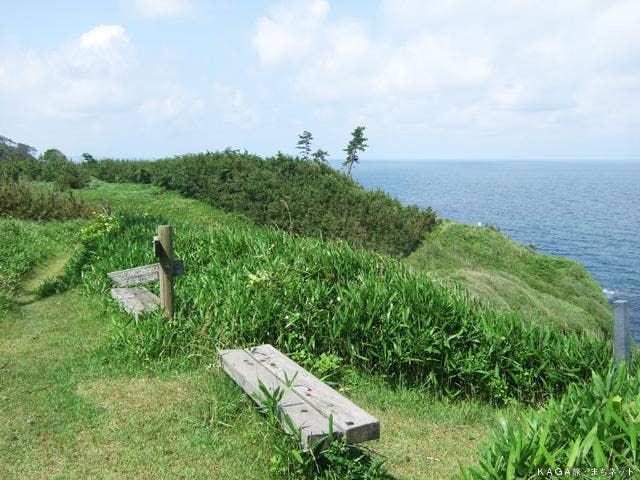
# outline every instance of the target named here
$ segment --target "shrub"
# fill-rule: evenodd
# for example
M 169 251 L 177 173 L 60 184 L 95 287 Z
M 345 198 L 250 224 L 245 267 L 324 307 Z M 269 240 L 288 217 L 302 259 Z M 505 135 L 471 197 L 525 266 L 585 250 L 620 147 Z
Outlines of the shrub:
M 78 166 L 65 157 L 59 150 L 53 149 L 49 149 L 43 153 L 42 159 L 44 163 L 43 174 L 43 179 L 54 182 L 57 187 L 62 190 L 71 188 L 74 189 L 82 188 L 88 184 L 89 178 L 87 174 Z
M 0 215 L 16 218 L 38 220 L 65 220 L 73 218 L 89 218 L 92 214 L 92 209 L 82 201 L 78 200 L 70 194 L 66 195 L 50 191 L 39 191 L 21 182 L 0 182 Z
M 597 476 L 606 476 L 610 478 L 629 478 L 639 473 L 640 447 L 638 440 L 640 433 L 640 372 L 636 367 L 630 372 L 626 367 L 614 368 L 610 367 L 605 377 L 593 372 L 591 382 L 580 385 L 570 385 L 565 395 L 559 400 L 552 400 L 544 410 L 527 414 L 518 424 L 508 425 L 503 422 L 501 428 L 481 450 L 479 466 L 463 469 L 462 475 L 464 479 L 490 479 L 575 476 L 582 478 L 593 478 Z M 543 473 L 536 476 L 539 468 Z
M 105 181 L 152 183 L 177 191 L 188 197 L 194 197 L 227 211 L 242 213 L 261 225 L 271 226 L 294 233 L 331 239 L 342 239 L 357 247 L 364 247 L 399 257 L 404 256 L 415 250 L 426 234 L 435 224 L 436 216 L 431 209 L 422 210 L 415 206 L 407 207 L 380 191 L 369 192 L 344 174 L 337 172 L 327 165 L 301 160 L 280 154 L 266 160 L 254 155 L 228 150 L 223 152 L 189 155 L 152 162 L 101 160 L 93 171 L 96 176 Z

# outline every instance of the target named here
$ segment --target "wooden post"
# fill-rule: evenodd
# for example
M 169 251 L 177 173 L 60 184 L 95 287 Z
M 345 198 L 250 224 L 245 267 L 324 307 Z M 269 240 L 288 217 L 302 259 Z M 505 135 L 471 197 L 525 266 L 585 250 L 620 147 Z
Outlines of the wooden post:
M 155 250 L 158 257 L 161 268 L 159 272 L 160 302 L 160 306 L 164 311 L 167 319 L 172 319 L 174 311 L 174 285 L 173 287 L 174 278 L 173 242 L 171 225 L 160 225 L 157 230 L 157 240 L 155 243 Z
M 616 363 L 623 361 L 629 362 L 631 356 L 630 333 L 630 323 L 628 302 L 624 300 L 617 300 L 613 302 L 614 318 L 614 350 Z

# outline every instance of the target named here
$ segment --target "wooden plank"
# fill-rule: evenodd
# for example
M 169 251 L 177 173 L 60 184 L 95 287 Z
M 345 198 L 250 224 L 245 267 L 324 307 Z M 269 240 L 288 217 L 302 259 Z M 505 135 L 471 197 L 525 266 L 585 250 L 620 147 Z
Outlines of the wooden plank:
M 315 440 L 328 433 L 329 416 L 333 416 L 334 431 L 340 435 L 346 435 L 349 442 L 356 443 L 379 438 L 380 434 L 379 421 L 327 385 L 322 382 L 270 345 L 267 344 L 244 350 L 229 350 L 221 352 L 220 360 L 225 370 L 249 395 L 253 396 L 253 392 L 258 391 L 257 376 L 259 370 L 262 376 L 268 376 L 273 387 L 267 386 L 272 390 L 279 386 L 284 388 L 286 378 L 292 379 L 297 372 L 295 383 L 284 402 L 303 402 L 303 409 L 315 413 L 312 421 L 305 423 L 311 428 L 302 430 L 303 434 L 302 443 L 305 448 Z M 241 358 L 240 362 L 233 366 L 228 366 L 228 358 L 234 359 Z M 296 425 L 302 426 L 295 416 L 289 415 Z M 290 412 L 284 408 L 285 414 Z
M 334 425 L 347 436 L 347 440 L 351 443 L 357 443 L 380 438 L 380 424 L 378 420 L 310 373 L 269 344 L 265 344 L 250 349 L 252 356 L 281 381 L 285 382 L 285 378 L 291 378 L 297 373 L 296 381 L 293 390 L 327 418 L 333 414 Z
M 219 359 L 224 370 L 259 406 L 262 393 L 259 388 L 258 380 L 260 380 L 271 393 L 279 387 L 286 388 L 284 384 L 270 372 L 246 350 L 239 349 L 237 350 L 224 350 L 219 353 Z M 289 417 L 296 426 L 301 429 L 301 441 L 303 449 L 307 449 L 319 439 L 326 435 L 328 428 L 328 420 L 319 412 L 310 406 L 298 395 L 292 391 L 287 391 L 278 405 L 282 412 Z M 288 430 L 286 423 L 282 423 L 283 429 Z
M 132 314 L 137 318 L 142 313 L 149 313 L 155 311 L 158 307 L 160 302 L 157 296 L 145 288 L 141 287 L 135 288 L 115 288 L 111 289 L 111 296 L 122 305 L 125 311 Z
M 159 280 L 159 274 L 160 264 L 156 263 L 140 267 L 137 267 L 121 271 L 111 272 L 107 274 L 118 287 L 127 287 Z M 178 259 L 174 261 L 174 276 L 183 275 L 185 273 L 183 260 Z

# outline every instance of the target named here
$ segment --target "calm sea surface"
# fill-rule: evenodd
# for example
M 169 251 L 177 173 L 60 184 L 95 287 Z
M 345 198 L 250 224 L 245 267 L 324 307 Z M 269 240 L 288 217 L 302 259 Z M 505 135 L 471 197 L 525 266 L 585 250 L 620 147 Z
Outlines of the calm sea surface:
M 577 162 L 467 161 L 363 161 L 353 169 L 354 178 L 369 189 L 379 187 L 404 203 L 433 208 L 439 216 L 470 224 L 491 224 L 521 243 L 534 244 L 539 252 L 569 257 L 580 261 L 594 276 L 610 299 L 625 299 L 630 302 L 632 335 L 640 343 L 640 162 Z

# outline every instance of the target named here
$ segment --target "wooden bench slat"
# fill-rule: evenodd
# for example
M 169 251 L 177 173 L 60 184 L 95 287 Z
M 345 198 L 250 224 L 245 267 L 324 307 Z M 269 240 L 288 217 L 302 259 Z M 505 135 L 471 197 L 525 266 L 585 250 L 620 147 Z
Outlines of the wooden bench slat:
M 336 429 L 346 434 L 348 442 L 357 443 L 379 438 L 380 432 L 380 425 L 378 420 L 310 373 L 269 344 L 265 344 L 250 349 L 252 355 L 263 365 L 284 383 L 286 378 L 291 379 L 298 372 L 293 390 L 318 410 L 327 418 L 332 415 Z
M 263 395 L 259 388 L 258 381 L 259 379 L 271 393 L 278 387 L 284 388 L 283 383 L 269 371 L 249 353 L 245 350 L 224 350 L 219 353 L 220 362 L 224 370 L 256 403 L 260 404 L 259 399 Z M 287 390 L 278 405 L 284 414 L 288 416 L 297 427 L 301 429 L 301 441 L 304 449 L 308 449 L 309 445 L 325 435 L 328 429 L 328 423 L 325 417 L 305 402 L 295 393 Z M 283 429 L 287 430 L 287 424 L 282 424 Z
M 286 380 L 295 378 L 295 382 L 278 405 L 298 427 L 302 427 L 302 443 L 304 448 L 328 433 L 329 417 L 333 415 L 333 428 L 336 435 L 346 435 L 348 442 L 355 443 L 376 439 L 380 437 L 380 426 L 378 420 L 308 372 L 269 344 L 264 344 L 250 349 L 226 350 L 220 352 L 220 361 L 223 368 L 245 392 L 255 399 L 255 395 L 261 395 L 258 386 L 259 378 L 271 392 L 279 387 L 286 389 Z
M 154 311 L 158 308 L 160 301 L 157 296 L 145 288 L 141 287 L 135 288 L 115 288 L 111 289 L 111 296 L 121 304 L 125 311 L 132 314 L 137 318 L 142 313 L 149 313 Z

